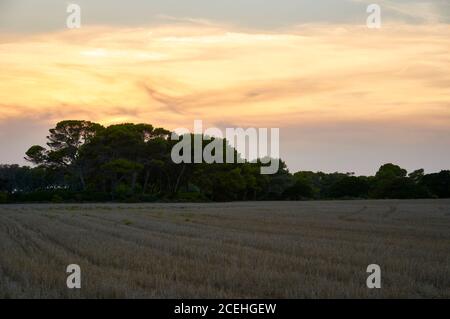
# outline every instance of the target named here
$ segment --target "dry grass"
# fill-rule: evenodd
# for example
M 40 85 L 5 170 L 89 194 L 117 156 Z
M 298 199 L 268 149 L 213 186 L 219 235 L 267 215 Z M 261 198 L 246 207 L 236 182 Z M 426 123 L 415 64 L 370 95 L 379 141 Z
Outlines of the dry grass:
M 254 298 L 333 298 L 450 297 L 450 200 L 430 201 L 269 202 L 265 203 L 200 204 L 158 204 L 14 205 L 0 206 L 0 297 L 57 298 L 134 298 L 138 297 L 177 298 Z M 82 289 L 73 291 L 66 288 L 66 265 L 76 263 L 82 268 Z M 374 262 L 382 267 L 382 289 L 366 289 L 366 267 Z

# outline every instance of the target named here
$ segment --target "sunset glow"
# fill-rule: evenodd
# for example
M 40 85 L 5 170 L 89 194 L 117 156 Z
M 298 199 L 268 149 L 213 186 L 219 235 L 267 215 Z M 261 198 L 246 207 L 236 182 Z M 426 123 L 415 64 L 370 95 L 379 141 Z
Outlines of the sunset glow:
M 106 125 L 125 122 L 146 123 L 172 130 L 180 128 L 192 129 L 195 120 L 202 120 L 205 127 L 247 127 L 280 128 L 280 151 L 290 170 L 354 171 L 361 174 L 373 174 L 383 163 L 394 162 L 410 170 L 421 168 L 431 172 L 445 168 L 450 160 L 450 3 L 437 0 L 379 0 L 381 27 L 372 29 L 368 24 L 369 8 L 373 2 L 368 0 L 319 1 L 299 0 L 226 2 L 217 0 L 161 1 L 134 0 L 130 3 L 106 0 L 77 0 L 80 10 L 80 27 L 71 29 L 68 23 L 68 3 L 52 0 L 43 0 L 30 12 L 31 0 L 8 0 L 0 2 L 0 149 L 0 162 L 25 164 L 24 154 L 31 145 L 44 143 L 48 130 L 61 120 L 78 119 L 93 121 Z
M 450 55 L 450 29 L 447 25 L 431 26 L 390 26 L 374 31 L 354 26 L 300 26 L 276 33 L 251 33 L 218 26 L 165 26 L 149 28 L 119 28 L 93 27 L 39 35 L 2 39 L 0 46 L 0 121 L 32 115 L 37 119 L 53 122 L 61 118 L 88 118 L 105 124 L 126 121 L 139 121 L 150 122 L 172 128 L 200 119 L 216 124 L 231 123 L 238 125 L 274 125 L 283 126 L 299 123 L 370 121 L 382 122 L 396 120 L 401 125 L 418 123 L 422 126 L 448 128 L 450 124 Z

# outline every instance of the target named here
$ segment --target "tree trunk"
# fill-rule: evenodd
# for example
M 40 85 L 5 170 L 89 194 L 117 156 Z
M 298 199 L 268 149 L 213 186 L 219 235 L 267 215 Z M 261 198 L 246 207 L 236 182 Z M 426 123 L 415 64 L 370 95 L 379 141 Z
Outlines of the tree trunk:
M 135 189 L 138 173 L 137 172 L 133 172 L 132 175 L 132 183 L 131 187 L 133 194 Z
M 83 173 L 80 169 L 79 172 L 79 176 L 83 192 L 84 191 L 86 190 L 86 185 L 85 180 L 83 174 Z
M 148 181 L 150 176 L 150 173 L 147 169 L 144 182 L 142 194 L 144 195 L 146 191 L 148 185 Z
M 180 182 L 185 170 L 186 166 L 186 164 L 183 164 L 182 170 L 181 171 L 177 178 L 177 179 L 174 190 L 174 194 L 176 194 L 178 191 L 179 186 Z

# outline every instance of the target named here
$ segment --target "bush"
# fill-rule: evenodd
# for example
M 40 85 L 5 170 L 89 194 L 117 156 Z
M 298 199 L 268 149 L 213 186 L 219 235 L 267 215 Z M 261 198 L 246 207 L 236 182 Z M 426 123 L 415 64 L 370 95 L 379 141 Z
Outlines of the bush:
M 52 203 L 61 203 L 65 200 L 60 196 L 55 194 L 55 196 L 54 194 L 51 200 Z
M 442 172 L 425 175 L 420 184 L 429 189 L 432 194 L 436 197 L 443 198 L 450 198 L 450 171 L 440 171 Z
M 349 199 L 356 198 L 367 198 L 369 190 L 369 184 L 366 178 L 360 177 L 351 176 L 347 176 L 336 182 L 330 187 L 329 194 L 331 198 Z
M 7 193 L 1 192 L 0 193 L 0 204 L 3 204 L 8 202 L 8 197 Z
M 114 197 L 118 200 L 126 200 L 131 198 L 132 196 L 133 198 L 133 192 L 130 186 L 129 186 L 125 184 L 120 184 L 115 188 L 114 193 Z
M 404 178 L 396 178 L 392 180 L 386 181 L 378 184 L 375 190 L 375 194 L 376 198 L 393 199 L 409 199 L 430 198 L 430 194 L 428 190 L 420 185 L 415 184 L 411 179 L 403 177 Z
M 295 184 L 289 187 L 284 191 L 282 195 L 284 199 L 293 200 L 312 199 L 314 195 L 313 190 L 311 186 L 306 180 L 302 179 L 298 179 L 295 183 Z

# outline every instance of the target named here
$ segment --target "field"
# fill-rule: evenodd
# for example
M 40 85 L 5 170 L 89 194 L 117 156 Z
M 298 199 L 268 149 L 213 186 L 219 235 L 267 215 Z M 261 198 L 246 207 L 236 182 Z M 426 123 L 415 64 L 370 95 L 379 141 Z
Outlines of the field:
M 450 298 L 450 200 L 423 200 L 417 201 L 340 201 L 318 202 L 258 202 L 215 204 L 72 204 L 0 205 L 0 298 L 319 298 Z M 82 276 L 82 289 L 69 290 L 66 285 L 66 267 L 70 264 L 80 264 Z M 381 265 L 382 289 L 368 289 L 366 285 L 366 269 L 369 264 Z

